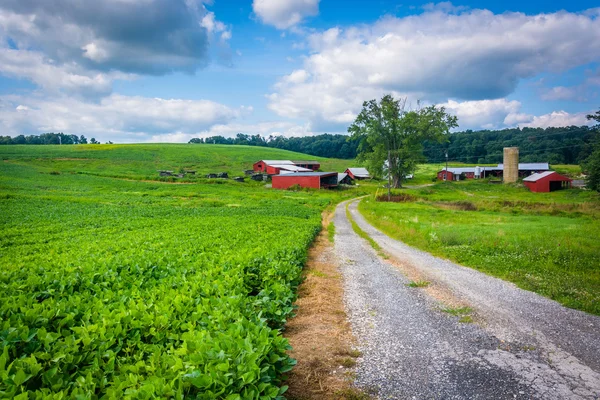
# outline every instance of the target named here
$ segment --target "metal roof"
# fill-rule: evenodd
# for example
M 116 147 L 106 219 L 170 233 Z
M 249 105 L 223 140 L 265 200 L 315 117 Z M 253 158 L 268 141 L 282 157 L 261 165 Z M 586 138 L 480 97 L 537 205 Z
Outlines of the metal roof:
M 448 171 L 454 174 L 469 173 L 476 173 L 476 169 L 479 168 L 480 172 L 497 170 L 497 167 L 450 167 L 449 166 Z M 442 172 L 446 170 L 445 166 L 442 170 Z
M 337 175 L 337 173 L 335 172 L 301 172 L 297 173 L 290 173 L 284 174 L 274 175 L 274 177 L 283 176 L 303 177 L 310 176 L 328 176 Z
M 348 174 L 346 173 L 339 173 L 337 174 L 338 176 L 338 182 L 340 182 L 348 176 Z
M 294 165 L 294 162 L 293 162 L 289 160 L 260 160 L 263 161 L 265 164 L 270 165 Z
M 556 174 L 560 180 L 564 180 L 564 177 L 560 175 L 554 171 L 546 171 L 539 173 L 535 173 L 523 179 L 524 182 L 535 182 L 541 179 L 550 175 Z
M 549 164 L 547 163 L 519 163 L 518 165 L 518 169 L 521 170 L 549 170 Z M 504 165 L 502 164 L 498 164 L 498 168 L 504 169 Z
M 310 172 L 313 170 L 302 167 L 299 167 L 295 165 L 289 165 L 285 164 L 287 165 L 270 165 L 270 166 L 281 169 L 282 170 L 293 172 Z
M 293 163 L 298 164 L 320 164 L 320 162 L 319 161 L 311 160 L 305 161 L 307 160 L 299 160 L 301 161 L 294 160 Z
M 370 177 L 370 175 L 367 169 L 365 168 L 355 167 L 357 168 L 350 168 L 346 169 L 349 170 L 354 176 L 365 177 Z

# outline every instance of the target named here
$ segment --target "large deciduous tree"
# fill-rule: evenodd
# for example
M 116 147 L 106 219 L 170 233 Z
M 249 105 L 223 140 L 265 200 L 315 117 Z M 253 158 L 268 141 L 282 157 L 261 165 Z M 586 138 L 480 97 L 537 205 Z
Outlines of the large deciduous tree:
M 600 191 L 600 110 L 595 113 L 596 114 L 587 115 L 587 120 L 594 120 L 598 123 L 595 127 L 595 138 L 593 151 L 589 157 L 582 162 L 582 169 L 586 175 L 586 187 L 591 190 Z
M 379 102 L 372 100 L 364 102 L 362 110 L 354 122 L 348 129 L 354 139 L 360 139 L 358 159 L 365 162 L 372 175 L 376 177 L 381 177 L 388 173 L 391 178 L 391 186 L 395 188 L 400 187 L 405 176 L 414 172 L 418 162 L 423 161 L 423 141 L 443 141 L 450 129 L 458 126 L 457 117 L 447 114 L 444 107 L 431 106 L 412 110 L 406 110 L 406 99 L 394 99 L 392 95 L 385 95 Z

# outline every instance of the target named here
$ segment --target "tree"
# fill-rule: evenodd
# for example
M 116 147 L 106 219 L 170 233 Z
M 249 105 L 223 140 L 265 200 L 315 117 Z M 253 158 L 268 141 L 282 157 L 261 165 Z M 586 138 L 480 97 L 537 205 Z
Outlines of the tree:
M 86 144 L 88 143 L 86 137 L 83 135 L 81 135 L 79 139 L 79 143 L 82 144 Z
M 588 120 L 594 120 L 598 123 L 595 127 L 595 142 L 593 146 L 593 150 L 589 157 L 586 158 L 582 164 L 582 169 L 586 174 L 586 187 L 591 190 L 595 190 L 600 192 L 600 110 L 593 114 L 586 116 Z
M 394 99 L 392 95 L 385 95 L 379 102 L 372 100 L 364 102 L 362 110 L 348 130 L 353 139 L 360 140 L 358 158 L 366 163 L 373 176 L 381 177 L 386 173 L 391 177 L 391 186 L 395 188 L 400 187 L 405 176 L 414 172 L 418 162 L 423 160 L 423 141 L 443 141 L 450 129 L 458 126 L 457 117 L 447 114 L 444 107 L 431 106 L 414 110 L 406 110 L 406 99 Z
M 100 144 L 100 142 L 96 140 L 96 139 L 92 137 L 90 140 L 90 144 Z

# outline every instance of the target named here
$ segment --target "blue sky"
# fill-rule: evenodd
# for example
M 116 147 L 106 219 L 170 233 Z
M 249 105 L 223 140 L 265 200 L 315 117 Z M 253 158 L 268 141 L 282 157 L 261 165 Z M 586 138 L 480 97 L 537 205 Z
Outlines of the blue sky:
M 95 2 L 76 0 L 3 0 L 0 4 L 0 135 L 36 134 L 55 130 L 115 142 L 187 142 L 191 137 L 233 136 L 237 133 L 296 136 L 345 132 L 365 101 L 388 93 L 407 98 L 408 107 L 416 107 L 417 102 L 442 106 L 459 117 L 460 129 L 497 129 L 519 126 L 543 127 L 587 124 L 585 115 L 600 108 L 600 9 L 590 1 L 553 2 L 549 1 L 411 2 L 380 1 L 286 0 L 208 1 L 194 0 L 106 0 Z

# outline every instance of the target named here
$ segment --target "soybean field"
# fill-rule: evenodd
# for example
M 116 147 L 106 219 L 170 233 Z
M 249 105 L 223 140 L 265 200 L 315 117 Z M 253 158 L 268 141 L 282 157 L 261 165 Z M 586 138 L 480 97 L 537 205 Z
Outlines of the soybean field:
M 98 146 L 13 146 L 1 149 L 0 185 L 0 398 L 32 399 L 91 398 L 195 398 L 202 399 L 279 398 L 286 391 L 281 376 L 295 364 L 286 353 L 289 347 L 280 330 L 292 314 L 295 292 L 310 243 L 321 228 L 321 212 L 344 193 L 289 192 L 266 189 L 263 183 L 196 179 L 179 182 L 147 181 L 160 169 L 183 167 L 207 171 L 230 164 L 232 169 L 251 168 L 251 160 L 260 160 L 263 149 L 222 149 L 208 146 L 146 145 Z M 298 158 L 296 153 L 267 149 L 271 157 Z

